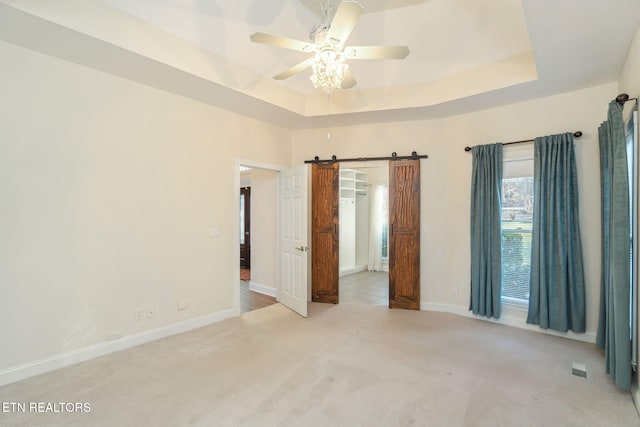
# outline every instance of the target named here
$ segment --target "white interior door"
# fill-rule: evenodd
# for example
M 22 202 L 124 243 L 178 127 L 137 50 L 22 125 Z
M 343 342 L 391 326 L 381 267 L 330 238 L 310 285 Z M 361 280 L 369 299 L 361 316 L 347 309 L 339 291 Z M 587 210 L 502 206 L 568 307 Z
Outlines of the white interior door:
M 307 279 L 308 258 L 307 205 L 307 166 L 303 165 L 298 167 L 280 172 L 278 178 L 279 218 L 278 236 L 279 240 L 278 275 L 277 300 L 302 316 L 307 318 Z

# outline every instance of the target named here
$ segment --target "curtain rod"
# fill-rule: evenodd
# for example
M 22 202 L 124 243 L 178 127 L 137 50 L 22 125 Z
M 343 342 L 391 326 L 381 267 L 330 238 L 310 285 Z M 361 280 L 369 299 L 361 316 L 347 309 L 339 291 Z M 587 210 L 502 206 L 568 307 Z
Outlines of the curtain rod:
M 508 143 L 502 143 L 502 145 L 508 145 L 532 142 L 535 140 L 533 139 L 526 139 L 528 140 L 523 140 L 507 142 Z M 584 134 L 580 131 L 573 132 L 573 136 L 577 138 L 581 137 Z M 467 146 L 463 149 L 466 151 L 471 151 L 472 147 Z
M 336 155 L 333 155 L 331 159 L 324 160 L 320 160 L 318 156 L 315 156 L 313 160 L 305 160 L 304 163 L 309 164 L 341 162 L 368 161 L 393 160 L 411 160 L 424 159 L 428 158 L 428 155 L 419 155 L 414 150 L 410 156 L 398 156 L 396 152 L 393 152 L 390 157 L 371 157 L 349 158 L 337 159 Z

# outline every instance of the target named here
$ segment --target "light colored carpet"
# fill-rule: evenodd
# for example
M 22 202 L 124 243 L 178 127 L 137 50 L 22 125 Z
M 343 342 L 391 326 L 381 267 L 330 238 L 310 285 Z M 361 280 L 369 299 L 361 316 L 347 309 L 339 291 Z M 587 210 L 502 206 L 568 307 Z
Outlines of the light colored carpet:
M 0 413 L 0 425 L 191 426 L 406 426 L 640 426 L 640 421 L 629 394 L 618 390 L 604 374 L 602 355 L 592 345 L 443 313 L 392 310 L 372 304 L 309 304 L 309 318 L 303 320 L 279 303 L 196 331 L 161 340 L 0 388 L 0 402 L 89 402 L 91 413 L 61 414 L 32 414 Z M 589 375 L 587 380 L 570 375 L 573 360 L 586 363 Z

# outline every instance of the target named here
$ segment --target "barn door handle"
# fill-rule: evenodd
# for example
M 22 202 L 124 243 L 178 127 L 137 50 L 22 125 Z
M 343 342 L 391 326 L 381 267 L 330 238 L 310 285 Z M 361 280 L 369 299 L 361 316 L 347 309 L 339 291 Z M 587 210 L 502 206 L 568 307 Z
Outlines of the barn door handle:
M 394 228 L 394 224 L 390 224 L 390 235 L 393 236 L 395 231 Z
M 334 235 L 338 235 L 338 224 L 334 224 L 333 227 L 333 231 Z

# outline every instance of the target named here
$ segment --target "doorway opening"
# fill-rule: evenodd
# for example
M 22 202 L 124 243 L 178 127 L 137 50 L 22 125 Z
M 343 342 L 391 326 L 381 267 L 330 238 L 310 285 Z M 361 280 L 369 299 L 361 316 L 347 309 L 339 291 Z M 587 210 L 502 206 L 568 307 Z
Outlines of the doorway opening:
M 339 175 L 340 179 L 339 188 L 340 201 L 339 206 L 339 269 L 340 273 L 339 286 L 339 299 L 341 303 L 356 303 L 389 306 L 388 214 L 388 181 L 389 175 L 388 162 L 384 161 L 378 162 L 374 161 L 365 163 L 341 163 Z
M 240 189 L 240 256 L 241 280 L 250 280 L 251 238 L 251 186 L 243 186 Z M 250 173 L 248 169 L 243 173 Z M 246 178 L 246 180 L 250 180 L 250 178 Z
M 251 311 L 276 303 L 275 250 L 277 212 L 275 208 L 277 171 L 251 166 L 240 163 L 239 168 L 238 210 L 239 268 L 238 292 L 239 296 L 239 309 L 240 313 Z
M 389 270 L 388 279 L 389 287 L 389 308 L 420 310 L 420 157 L 414 153 L 411 158 L 385 158 L 365 159 L 361 161 L 389 160 L 388 209 L 388 248 Z M 340 162 L 334 158 L 330 161 L 308 161 L 312 164 L 311 173 L 312 201 L 311 205 L 312 237 L 311 288 L 312 302 L 339 304 L 340 253 L 339 230 L 350 228 L 341 223 L 339 216 L 340 194 Z M 356 194 L 365 192 L 358 185 L 365 187 L 366 181 L 355 178 L 351 186 L 346 185 L 347 177 L 342 178 L 346 195 L 350 191 Z M 355 159 L 348 159 L 343 162 L 351 162 Z

